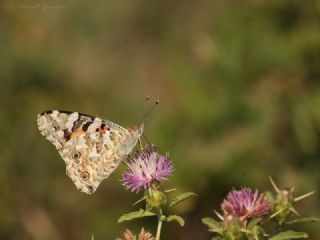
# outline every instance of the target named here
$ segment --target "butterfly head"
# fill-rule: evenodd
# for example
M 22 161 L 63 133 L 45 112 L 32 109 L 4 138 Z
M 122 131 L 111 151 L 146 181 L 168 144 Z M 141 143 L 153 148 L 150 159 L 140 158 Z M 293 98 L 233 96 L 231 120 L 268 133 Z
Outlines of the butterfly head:
M 141 137 L 142 133 L 143 133 L 144 125 L 145 124 L 141 123 L 135 126 L 137 134 Z
M 139 123 L 139 124 L 133 126 L 127 129 L 129 132 L 130 133 L 129 136 L 135 138 L 133 139 L 138 139 L 142 136 L 144 128 L 144 124 L 143 123 Z

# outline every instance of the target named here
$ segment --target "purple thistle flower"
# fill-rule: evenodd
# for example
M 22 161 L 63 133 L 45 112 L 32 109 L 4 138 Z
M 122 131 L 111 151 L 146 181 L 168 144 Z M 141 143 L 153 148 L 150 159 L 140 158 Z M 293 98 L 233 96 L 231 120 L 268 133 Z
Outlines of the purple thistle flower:
M 172 174 L 173 170 L 173 165 L 171 160 L 168 155 L 164 156 L 159 155 L 154 145 L 152 148 L 148 148 L 138 154 L 134 158 L 129 159 L 128 164 L 128 171 L 124 173 L 122 180 L 124 185 L 129 189 L 134 192 L 138 192 L 149 187 L 152 183 L 156 182 L 160 182 L 166 180 L 166 178 Z
M 238 217 L 242 220 L 253 217 L 258 217 L 268 213 L 271 207 L 271 203 L 269 202 L 264 194 L 260 194 L 256 189 L 254 192 L 249 188 L 244 188 L 238 191 L 236 190 L 231 191 L 221 205 L 222 209 L 226 215 L 230 215 Z

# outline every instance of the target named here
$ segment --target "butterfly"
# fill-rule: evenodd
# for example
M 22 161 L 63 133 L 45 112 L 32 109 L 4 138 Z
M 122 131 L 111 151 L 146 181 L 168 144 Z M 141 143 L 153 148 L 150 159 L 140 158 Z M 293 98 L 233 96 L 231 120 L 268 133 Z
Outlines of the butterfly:
M 73 112 L 57 110 L 49 110 L 38 114 L 37 122 L 40 133 L 56 147 L 60 155 L 66 164 L 66 173 L 74 183 L 78 190 L 85 193 L 90 194 L 94 193 L 101 182 L 111 174 L 118 166 L 120 162 L 128 156 L 140 139 L 143 131 L 143 123 L 129 128 L 122 127 L 110 121 L 77 112 Z

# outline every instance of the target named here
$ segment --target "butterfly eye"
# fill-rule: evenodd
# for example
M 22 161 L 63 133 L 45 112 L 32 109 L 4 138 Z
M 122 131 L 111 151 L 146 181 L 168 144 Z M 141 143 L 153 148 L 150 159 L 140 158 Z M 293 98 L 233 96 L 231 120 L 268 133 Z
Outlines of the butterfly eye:
M 72 153 L 72 158 L 76 160 L 77 159 L 81 156 L 81 153 L 76 151 Z
M 90 174 L 86 171 L 81 173 L 81 178 L 83 181 L 87 181 L 90 177 Z

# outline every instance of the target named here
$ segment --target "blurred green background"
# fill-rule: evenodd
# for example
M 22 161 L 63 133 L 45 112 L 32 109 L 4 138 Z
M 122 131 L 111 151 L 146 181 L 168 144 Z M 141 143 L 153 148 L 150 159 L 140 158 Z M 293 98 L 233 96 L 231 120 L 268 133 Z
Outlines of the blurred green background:
M 245 186 L 265 190 L 272 189 L 267 177 L 271 175 L 281 187 L 296 187 L 296 195 L 319 189 L 320 179 L 320 1 L 283 0 L 171 1 L 75 1 L 7 0 L 0 4 L 0 130 L 1 135 L 0 168 L 0 239 L 70 239 L 89 240 L 94 233 L 96 240 L 116 239 L 127 227 L 136 231 L 143 226 L 155 233 L 156 220 L 152 219 L 116 224 L 117 219 L 122 214 L 138 208 L 130 205 L 141 196 L 126 191 L 119 181 L 125 168 L 121 166 L 108 180 L 103 181 L 95 194 L 90 196 L 77 191 L 71 180 L 65 174 L 65 166 L 54 147 L 39 134 L 36 123 L 37 113 L 49 109 L 65 109 L 96 115 L 126 126 L 134 125 L 149 107 L 145 102 L 145 96 L 160 100 L 160 105 L 145 122 L 145 134 L 163 153 L 169 150 L 175 166 L 175 173 L 166 184 L 167 188 L 176 187 L 181 191 L 194 191 L 200 195 L 174 209 L 175 213 L 183 215 L 187 223 L 183 229 L 173 222 L 164 226 L 163 239 L 211 239 L 207 229 L 201 222 L 202 217 L 213 215 L 212 209 L 217 209 L 229 190 Z M 299 204 L 297 209 L 303 216 L 320 215 L 320 197 L 318 193 Z M 311 239 L 320 239 L 319 224 L 300 226 L 294 229 L 309 231 Z

